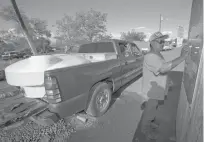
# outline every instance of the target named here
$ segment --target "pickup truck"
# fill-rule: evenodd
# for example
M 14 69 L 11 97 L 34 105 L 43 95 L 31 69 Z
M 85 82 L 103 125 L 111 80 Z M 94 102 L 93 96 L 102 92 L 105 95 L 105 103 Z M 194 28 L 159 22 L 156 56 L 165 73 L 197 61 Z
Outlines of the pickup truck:
M 143 55 L 136 45 L 136 44 L 121 40 L 112 39 L 112 40 L 90 43 L 81 45 L 76 53 L 47 55 L 32 56 L 26 59 L 17 62 L 9 66 L 5 70 L 5 72 L 7 83 L 13 86 L 18 86 L 26 98 L 35 99 L 39 102 L 36 104 L 44 104 L 39 108 L 42 108 L 40 119 L 33 116 L 31 118 L 41 123 L 41 119 L 45 123 L 56 122 L 57 118 L 63 118 L 84 110 L 88 114 L 95 117 L 98 117 L 104 114 L 108 109 L 112 98 L 112 94 L 125 84 L 129 82 L 142 73 Z M 25 110 L 24 104 L 19 105 Z M 31 116 L 31 115 L 26 112 L 27 116 Z M 49 115 L 49 122 L 47 121 Z

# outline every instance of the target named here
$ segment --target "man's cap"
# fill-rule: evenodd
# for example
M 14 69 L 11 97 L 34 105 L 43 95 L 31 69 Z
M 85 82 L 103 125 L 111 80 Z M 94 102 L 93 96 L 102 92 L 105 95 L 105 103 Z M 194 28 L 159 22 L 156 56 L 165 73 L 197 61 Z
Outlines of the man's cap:
M 155 40 L 158 39 L 167 39 L 168 37 L 168 35 L 164 35 L 160 32 L 155 32 L 155 33 L 151 35 L 149 40 L 150 42 Z

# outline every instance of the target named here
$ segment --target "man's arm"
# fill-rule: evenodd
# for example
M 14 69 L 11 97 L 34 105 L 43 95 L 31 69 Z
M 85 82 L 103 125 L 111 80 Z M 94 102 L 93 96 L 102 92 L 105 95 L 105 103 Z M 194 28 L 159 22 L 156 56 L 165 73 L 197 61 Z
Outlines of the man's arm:
M 182 62 L 185 60 L 186 56 L 181 56 L 171 61 L 167 62 L 163 64 L 162 65 L 160 69 L 159 70 L 160 73 L 166 73 L 170 71 L 180 64 Z
M 165 73 L 171 70 L 177 66 L 186 59 L 186 58 L 189 54 L 188 55 L 189 51 L 189 47 L 188 49 L 187 45 L 184 45 L 182 48 L 180 57 L 177 58 L 169 62 L 164 63 L 161 67 L 159 71 L 161 73 Z
M 187 53 L 187 52 L 182 50 L 180 57 L 177 58 L 171 61 L 167 62 L 165 62 L 161 61 L 161 60 L 158 56 L 154 54 L 150 54 L 146 56 L 145 57 L 144 62 L 147 66 L 149 70 L 153 72 L 156 76 L 160 74 L 164 74 L 170 71 L 177 66 L 182 62 L 184 61 L 188 54 Z

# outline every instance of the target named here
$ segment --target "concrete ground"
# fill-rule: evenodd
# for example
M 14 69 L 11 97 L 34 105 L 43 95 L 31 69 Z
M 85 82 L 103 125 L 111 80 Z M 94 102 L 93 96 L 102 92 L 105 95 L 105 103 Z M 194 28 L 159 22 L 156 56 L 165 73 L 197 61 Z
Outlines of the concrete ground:
M 169 73 L 169 75 L 172 80 L 174 84 L 171 90 L 169 90 L 167 98 L 164 102 L 164 104 L 160 107 L 158 115 L 156 117 L 158 118 L 160 125 L 158 131 L 158 139 L 156 140 L 147 140 L 147 138 L 141 131 L 141 123 L 139 123 L 138 127 L 134 135 L 132 142 L 173 142 L 173 138 L 171 141 L 171 137 L 174 137 L 176 133 L 176 119 L 177 109 L 179 98 L 181 85 L 182 77 L 182 72 L 176 71 L 172 71 L 174 72 Z

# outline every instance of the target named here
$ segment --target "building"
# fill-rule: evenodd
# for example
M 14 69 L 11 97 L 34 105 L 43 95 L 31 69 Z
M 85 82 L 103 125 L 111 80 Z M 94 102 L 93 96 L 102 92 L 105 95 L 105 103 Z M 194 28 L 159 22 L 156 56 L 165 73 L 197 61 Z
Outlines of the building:
M 191 51 L 187 59 L 186 59 L 181 88 L 177 114 L 176 123 L 176 134 L 177 138 L 176 141 L 179 142 L 203 142 L 203 0 L 193 0 L 192 5 L 191 11 L 191 15 L 188 34 L 189 44 L 193 46 L 191 46 Z
M 184 37 L 184 28 L 182 26 L 178 26 L 177 33 L 177 47 L 183 46 L 182 45 Z
M 177 37 L 182 38 L 184 38 L 184 28 L 182 26 L 178 26 L 177 33 Z

